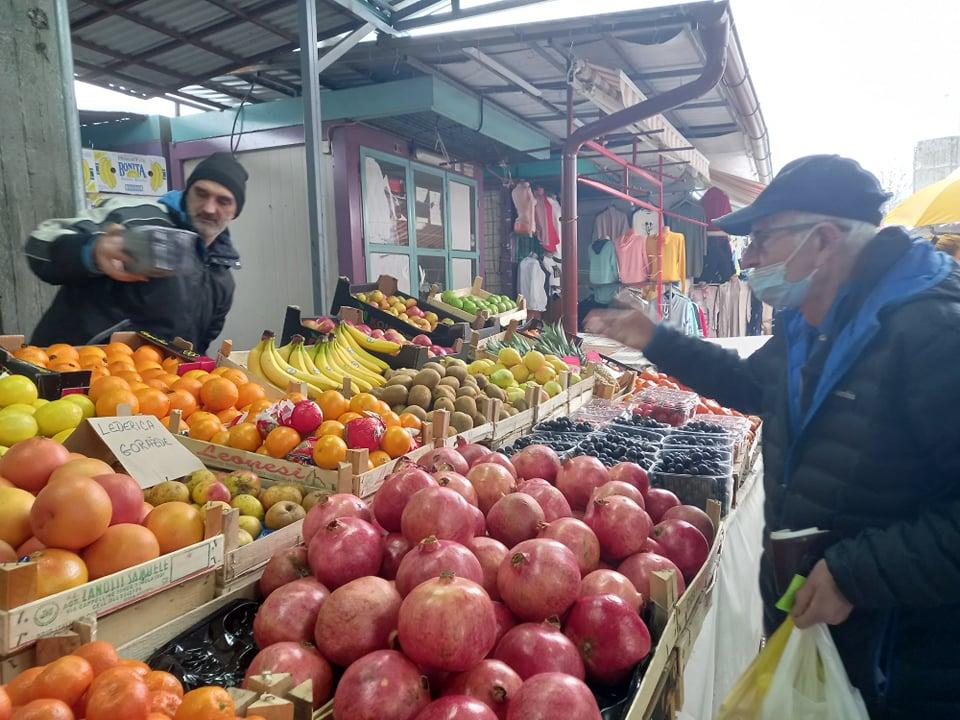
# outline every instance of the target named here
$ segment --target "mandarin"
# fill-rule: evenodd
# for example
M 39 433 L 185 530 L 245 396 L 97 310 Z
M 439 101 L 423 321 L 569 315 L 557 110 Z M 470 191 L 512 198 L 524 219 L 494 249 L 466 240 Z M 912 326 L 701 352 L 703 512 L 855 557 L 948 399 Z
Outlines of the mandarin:
M 220 411 L 235 407 L 238 397 L 238 387 L 228 379 L 221 377 L 216 377 L 203 384 L 200 391 L 200 398 L 204 407 L 214 412 Z

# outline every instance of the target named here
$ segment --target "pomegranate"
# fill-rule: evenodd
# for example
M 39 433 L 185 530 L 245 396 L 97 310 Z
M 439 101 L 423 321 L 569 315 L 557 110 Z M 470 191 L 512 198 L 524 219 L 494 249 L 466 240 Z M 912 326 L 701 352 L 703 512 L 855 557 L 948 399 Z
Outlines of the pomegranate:
M 333 711 L 337 720 L 414 720 L 417 714 L 430 703 L 430 693 L 427 681 L 416 666 L 401 653 L 391 650 L 379 650 L 364 656 L 348 667 L 337 686 L 333 702 Z
M 312 681 L 314 708 L 318 708 L 329 700 L 333 686 L 333 673 L 330 664 L 316 649 L 311 646 L 293 642 L 281 642 L 269 646 L 260 651 L 254 658 L 246 672 L 244 680 L 244 687 L 248 685 L 249 678 L 266 673 L 287 673 L 291 675 L 295 686 L 308 680 Z
M 593 694 L 583 681 L 563 673 L 542 673 L 524 682 L 520 690 L 512 699 L 505 720 L 556 720 L 560 718 L 567 720 L 601 720 L 600 712 Z
M 304 545 L 277 550 L 266 564 L 259 582 L 259 589 L 262 596 L 266 598 L 276 589 L 293 581 L 312 575 L 307 557 L 307 548 Z
M 501 720 L 505 718 L 510 700 L 521 688 L 523 681 L 513 669 L 499 660 L 485 659 L 468 671 L 452 676 L 444 686 L 443 695 L 464 695 L 478 699 L 492 709 L 497 718 Z
M 356 517 L 371 523 L 373 515 L 368 504 L 360 498 L 348 493 L 339 493 L 325 496 L 307 512 L 302 528 L 304 544 L 308 545 L 317 531 L 339 517 Z
M 453 471 L 441 471 L 433 474 L 434 478 L 441 487 L 446 487 L 462 495 L 467 502 L 474 506 L 478 505 L 478 500 L 476 491 L 468 479 L 462 475 Z
M 447 488 L 437 487 L 430 487 L 419 491 L 411 497 L 401 517 L 401 529 L 405 537 L 412 543 L 418 543 L 425 538 L 432 535 L 439 539 L 452 540 L 464 544 L 473 536 L 476 524 L 471 510 L 472 506 L 459 494 Z
M 481 584 L 492 600 L 499 600 L 500 596 L 497 587 L 497 575 L 500 565 L 509 552 L 508 547 L 494 538 L 478 536 L 467 542 L 466 546 L 476 557 L 482 569 L 482 580 Z
M 522 449 L 513 456 L 511 460 L 516 471 L 518 478 L 528 480 L 534 478 L 541 478 L 550 483 L 554 482 L 561 467 L 560 457 L 550 446 L 535 444 Z
M 358 518 L 344 517 L 333 521 L 316 533 L 308 548 L 308 561 L 314 576 L 329 588 L 335 589 L 352 580 L 367 575 L 375 575 L 379 570 L 383 553 L 383 537 L 371 524 Z
M 608 471 L 599 459 L 589 456 L 578 456 L 565 461 L 557 475 L 556 485 L 566 498 L 573 510 L 583 510 L 587 505 L 591 495 L 594 490 L 609 481 Z
M 457 441 L 456 449 L 464 458 L 467 462 L 469 467 L 479 463 L 484 458 L 493 452 L 482 445 L 464 442 L 462 438 L 458 438 Z
M 498 572 L 498 589 L 502 600 L 519 619 L 534 622 L 538 622 L 555 615 L 561 616 L 579 595 L 580 573 L 576 557 L 567 547 L 557 541 L 546 539 L 531 539 L 518 544 L 503 561 Z
M 702 533 L 707 541 L 708 545 L 712 545 L 715 535 L 715 527 L 713 522 L 707 513 L 694 506 L 688 505 L 679 505 L 668 509 L 663 515 L 662 519 L 677 519 L 685 521 L 693 525 Z
M 535 478 L 524 482 L 518 487 L 518 491 L 526 493 L 535 499 L 544 511 L 545 521 L 550 522 L 562 517 L 570 517 L 572 513 L 570 506 L 563 494 L 555 487 L 543 479 Z
M 677 506 L 681 504 L 676 495 L 668 490 L 661 488 L 650 488 L 646 494 L 646 503 L 645 508 L 651 519 L 654 524 L 659 523 L 662 519 L 664 514 L 669 508 Z
M 386 430 L 383 420 L 375 414 L 369 413 L 363 417 L 354 419 L 346 423 L 344 434 L 344 438 L 349 448 L 365 448 L 372 452 L 379 449 L 381 440 Z
M 577 647 L 582 657 L 589 677 L 603 684 L 610 685 L 620 682 L 649 654 L 651 643 L 649 631 L 637 612 L 619 597 L 607 594 L 582 597 L 575 602 L 565 622 L 565 633 Z
M 548 622 L 520 624 L 509 630 L 500 641 L 493 654 L 494 658 L 507 664 L 524 680 L 543 672 L 562 672 L 583 680 L 585 676 L 585 668 L 577 648 L 561 631 L 558 624 Z
M 622 462 L 609 469 L 609 475 L 611 480 L 625 482 L 635 487 L 645 496 L 649 490 L 649 479 L 646 470 L 636 463 L 628 462 Z
M 647 538 L 640 552 L 649 552 L 658 554 L 663 556 L 663 550 L 661 546 L 654 540 L 650 538 Z
M 518 476 L 515 467 L 510 459 L 502 453 L 497 452 L 493 452 L 484 458 L 483 462 L 486 463 L 499 465 L 505 468 L 511 475 L 514 480 L 516 480 Z
M 450 470 L 465 476 L 470 468 L 465 458 L 456 450 L 450 447 L 440 447 L 430 451 L 419 459 L 418 465 L 427 472 L 432 474 L 441 471 Z
M 599 541 L 602 555 L 612 559 L 621 559 L 640 551 L 652 528 L 652 522 L 642 507 L 628 498 L 617 494 L 603 499 L 595 499 L 587 510 L 584 521 L 595 533 Z
M 486 535 L 486 520 L 481 510 L 476 506 L 471 505 L 470 508 L 473 518 L 474 523 L 473 532 L 474 537 L 482 537 Z
M 384 538 L 384 545 L 383 556 L 379 575 L 388 580 L 394 580 L 401 561 L 413 546 L 401 533 L 391 533 Z
M 426 580 L 439 577 L 445 571 L 482 585 L 484 574 L 480 562 L 474 554 L 465 546 L 452 541 L 440 540 L 433 536 L 428 536 L 403 557 L 396 576 L 396 587 L 402 598 L 406 597 L 413 589 Z
M 320 652 L 331 662 L 342 667 L 346 667 L 368 653 L 390 647 L 391 635 L 396 628 L 399 610 L 402 600 L 392 583 L 381 578 L 367 576 L 356 579 L 334 590 L 320 608 L 315 621 L 312 638 Z
M 632 500 L 641 508 L 645 508 L 645 501 L 641 492 L 634 486 L 623 481 L 617 481 L 611 480 L 595 490 L 592 495 L 592 499 L 601 499 L 616 495 L 626 497 Z
M 516 486 L 514 478 L 506 468 L 499 464 L 484 462 L 474 466 L 467 472 L 467 477 L 477 492 L 479 509 L 486 515 L 495 502 L 504 496 L 513 492 Z
M 261 649 L 278 642 L 288 641 L 295 642 L 311 642 L 313 638 L 313 626 L 320 608 L 331 593 L 316 578 L 306 577 L 280 587 L 265 600 L 258 610 L 253 623 L 253 634 L 256 645 Z
M 401 527 L 401 519 L 404 508 L 412 495 L 419 491 L 428 487 L 436 487 L 437 483 L 432 476 L 422 469 L 409 462 L 405 462 L 402 467 L 387 477 L 373 499 L 372 508 L 376 519 L 383 528 L 391 532 L 399 532 Z
M 446 572 L 440 576 L 422 583 L 407 595 L 400 608 L 398 630 L 400 643 L 406 656 L 420 665 L 453 672 L 464 672 L 480 662 L 492 649 L 496 633 L 496 618 L 491 600 L 479 584 Z
M 490 536 L 502 542 L 510 548 L 522 541 L 536 537 L 539 525 L 546 519 L 543 510 L 534 498 L 524 493 L 516 492 L 500 498 L 490 509 L 486 518 L 487 530 Z
M 310 400 L 304 400 L 297 403 L 291 412 L 288 420 L 285 424 L 298 432 L 301 437 L 306 437 L 312 434 L 320 425 L 324 420 L 322 412 L 318 404 Z
M 675 563 L 683 575 L 685 581 L 689 583 L 706 561 L 710 548 L 704 535 L 693 525 L 683 520 L 675 519 L 665 519 L 656 525 L 651 532 L 651 536 L 661 547 L 666 557 Z
M 651 552 L 643 552 L 631 556 L 624 560 L 616 570 L 627 577 L 641 595 L 645 602 L 650 601 L 650 574 L 654 572 L 674 572 L 677 579 L 678 595 L 682 594 L 685 589 L 685 583 L 682 574 L 677 566 L 667 558 Z
M 596 569 L 600 559 L 600 543 L 592 529 L 582 521 L 571 517 L 565 517 L 540 526 L 539 537 L 558 541 L 570 549 L 576 559 L 581 576 L 585 575 Z
M 496 646 L 508 630 L 517 625 L 517 620 L 504 603 L 495 600 L 493 603 L 497 624 L 495 649 Z
M 497 720 L 497 716 L 491 708 L 479 700 L 465 695 L 448 695 L 432 702 L 417 715 L 415 720 Z
M 580 597 L 608 594 L 617 596 L 635 611 L 639 611 L 643 603 L 643 598 L 627 577 L 613 570 L 600 569 L 590 573 L 582 579 L 581 584 Z

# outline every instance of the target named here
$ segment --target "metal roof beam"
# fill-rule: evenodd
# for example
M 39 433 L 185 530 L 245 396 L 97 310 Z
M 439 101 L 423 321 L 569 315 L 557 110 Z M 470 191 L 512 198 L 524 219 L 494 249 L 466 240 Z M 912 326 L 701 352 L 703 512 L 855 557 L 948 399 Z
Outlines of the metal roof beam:
M 459 9 L 457 0 L 451 0 L 451 11 L 444 13 L 439 13 L 416 18 L 402 19 L 396 22 L 396 28 L 400 30 L 406 30 L 423 27 L 428 27 L 447 22 L 485 15 L 540 3 L 545 0 L 501 0 L 466 9 Z
M 495 59 L 487 55 L 477 48 L 463 48 L 461 52 L 504 80 L 511 83 L 529 95 L 542 100 L 543 92 L 536 87 L 518 73 Z
M 399 35 L 401 32 L 390 24 L 390 17 L 378 9 L 368 4 L 362 0 L 329 0 L 365 23 L 370 23 L 376 29 L 389 35 L 394 36 Z
M 531 41 L 526 44 L 533 50 L 545 61 L 556 69 L 565 74 L 568 72 L 565 63 L 558 60 L 545 48 L 537 42 Z
M 201 104 L 192 106 L 202 110 L 217 109 L 232 109 L 228 106 L 214 101 L 167 89 L 162 87 L 119 72 L 114 72 L 112 76 L 129 85 L 148 89 L 160 96 L 170 95 L 178 97 L 170 98 L 188 105 L 190 102 Z M 74 59 L 75 66 L 85 69 L 97 71 L 99 67 L 93 64 Z M 99 86 L 117 91 L 125 92 L 116 88 L 110 88 L 105 82 L 95 82 Z M 82 81 L 89 82 L 87 75 L 76 78 Z M 135 91 L 128 91 L 127 94 L 136 95 L 143 94 Z
M 116 10 L 124 10 L 133 7 L 146 1 L 147 0 L 125 0 L 112 6 L 110 10 L 99 10 L 86 17 L 71 23 L 71 30 L 76 30 L 93 24 L 114 15 Z
M 316 62 L 315 70 L 319 74 L 331 66 L 346 53 L 355 46 L 366 36 L 373 32 L 375 28 L 373 23 L 368 22 L 345 37 L 333 47 L 327 50 Z
M 262 18 L 255 8 L 252 13 L 245 8 L 239 7 L 236 3 L 229 0 L 206 0 L 204 1 L 222 9 L 230 13 L 243 21 L 257 26 L 290 42 L 298 41 L 295 33 L 291 33 L 275 24 Z

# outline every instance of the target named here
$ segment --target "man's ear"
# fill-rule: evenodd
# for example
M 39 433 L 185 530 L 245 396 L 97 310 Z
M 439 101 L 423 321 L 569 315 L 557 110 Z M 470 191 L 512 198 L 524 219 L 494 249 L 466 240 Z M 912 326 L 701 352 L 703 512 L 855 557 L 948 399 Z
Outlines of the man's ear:
M 832 223 L 826 222 L 818 226 L 814 232 L 814 236 L 813 240 L 816 244 L 817 250 L 815 265 L 818 268 L 828 265 L 841 252 L 844 243 L 845 235 L 841 229 Z

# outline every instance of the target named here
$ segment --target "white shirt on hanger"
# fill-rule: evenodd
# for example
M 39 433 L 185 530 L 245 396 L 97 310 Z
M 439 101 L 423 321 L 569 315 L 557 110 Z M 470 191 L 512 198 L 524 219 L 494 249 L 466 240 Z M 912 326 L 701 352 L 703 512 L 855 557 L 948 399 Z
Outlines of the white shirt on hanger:
M 546 310 L 548 298 L 546 291 L 546 275 L 539 259 L 533 255 L 529 255 L 520 262 L 518 276 L 518 292 L 526 298 L 528 310 L 542 312 Z

